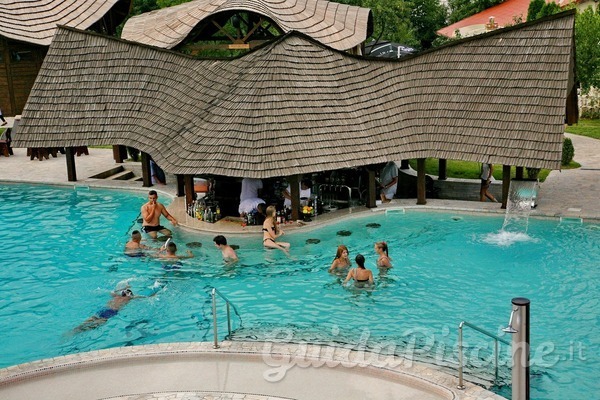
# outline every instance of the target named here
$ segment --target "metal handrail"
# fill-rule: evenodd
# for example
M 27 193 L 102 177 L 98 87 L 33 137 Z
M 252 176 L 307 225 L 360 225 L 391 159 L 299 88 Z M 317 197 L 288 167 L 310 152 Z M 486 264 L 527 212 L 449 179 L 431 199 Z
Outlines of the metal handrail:
M 458 368 L 459 382 L 457 388 L 461 390 L 465 389 L 463 377 L 463 347 L 462 343 L 463 335 L 463 326 L 467 326 L 493 339 L 494 339 L 494 346 L 495 368 L 495 380 L 498 381 L 498 341 L 508 345 L 512 344 L 510 342 L 491 333 L 470 323 L 466 321 L 461 321 L 458 327 L 459 331 L 459 343 L 458 347 L 459 353 L 459 364 Z
M 231 336 L 231 320 L 230 305 L 232 304 L 217 288 L 212 288 L 211 293 L 212 301 L 213 323 L 214 339 L 214 343 L 213 348 L 219 348 L 218 339 L 217 315 L 216 308 L 216 297 L 217 293 L 226 303 L 227 316 L 228 336 Z

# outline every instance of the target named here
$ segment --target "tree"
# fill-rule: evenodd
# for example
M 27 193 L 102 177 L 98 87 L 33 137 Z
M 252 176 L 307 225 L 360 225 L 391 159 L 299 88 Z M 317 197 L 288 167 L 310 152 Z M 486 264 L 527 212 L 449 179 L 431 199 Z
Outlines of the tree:
M 447 9 L 440 4 L 439 0 L 413 0 L 410 15 L 410 20 L 411 20 L 416 38 L 420 43 L 421 50 L 430 48 L 437 37 L 436 31 L 445 26 L 447 15 Z
M 538 14 L 542 8 L 545 4 L 545 0 L 531 0 L 530 4 L 529 4 L 527 16 L 527 21 L 535 20 L 536 19 Z
M 591 6 L 576 16 L 575 29 L 576 53 L 576 66 L 577 76 L 580 82 L 583 92 L 587 93 L 592 86 L 596 87 L 600 87 L 600 9 L 595 12 Z
M 560 6 L 557 3 L 551 2 L 543 5 L 540 10 L 536 15 L 536 19 L 542 18 L 548 16 L 558 13 L 562 11 Z
M 487 9 L 504 1 L 505 0 L 449 0 L 448 4 L 450 8 L 449 22 L 454 23 L 475 14 Z

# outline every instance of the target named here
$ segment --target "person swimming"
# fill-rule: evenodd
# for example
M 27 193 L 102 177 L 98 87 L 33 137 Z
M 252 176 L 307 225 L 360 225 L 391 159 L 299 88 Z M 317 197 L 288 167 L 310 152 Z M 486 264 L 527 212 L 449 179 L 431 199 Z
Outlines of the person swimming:
M 107 322 L 111 318 L 117 315 L 119 311 L 133 299 L 151 297 L 157 294 L 155 292 L 149 296 L 144 296 L 134 295 L 133 291 L 129 287 L 111 292 L 112 299 L 107 303 L 105 307 L 101 309 L 93 315 L 88 318 L 82 323 L 72 330 L 77 333 L 97 328 Z
M 364 267 L 365 259 L 362 254 L 358 254 L 355 259 L 355 261 L 358 267 L 354 268 L 349 271 L 347 276 L 343 283 L 344 286 L 350 279 L 354 279 L 354 283 L 356 287 L 364 287 L 369 286 L 373 284 L 373 276 L 372 272 Z

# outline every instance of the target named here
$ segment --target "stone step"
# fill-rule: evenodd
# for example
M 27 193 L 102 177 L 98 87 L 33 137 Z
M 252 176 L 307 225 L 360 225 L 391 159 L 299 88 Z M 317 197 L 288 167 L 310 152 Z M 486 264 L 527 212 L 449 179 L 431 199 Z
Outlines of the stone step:
M 132 171 L 127 170 L 123 170 L 106 178 L 104 179 L 113 180 L 129 180 L 134 177 L 134 175 Z

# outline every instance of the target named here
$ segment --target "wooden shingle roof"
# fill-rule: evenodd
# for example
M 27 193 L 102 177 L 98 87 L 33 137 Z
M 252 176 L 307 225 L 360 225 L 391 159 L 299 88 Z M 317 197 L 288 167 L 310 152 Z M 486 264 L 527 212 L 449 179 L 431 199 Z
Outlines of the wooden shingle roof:
M 394 160 L 427 157 L 560 169 L 566 98 L 573 85 L 573 43 L 574 13 L 569 12 L 472 38 L 401 60 L 365 59 L 328 48 L 306 36 L 294 32 L 234 60 L 199 60 L 173 52 L 62 27 L 57 33 L 27 103 L 13 146 L 22 147 L 101 145 L 128 145 L 150 154 L 165 171 L 176 174 L 210 173 L 229 176 L 263 178 L 359 166 Z
M 113 6 L 121 0 L 78 0 L 74 1 L 56 0 L 3 0 L 0 4 L 0 36 L 7 38 L 44 46 L 49 46 L 58 24 L 81 29 L 87 29 L 102 18 Z
M 171 49 L 183 41 L 197 24 L 201 21 L 220 12 L 238 10 L 254 12 L 270 18 L 286 33 L 294 30 L 305 34 L 335 49 L 348 50 L 364 42 L 368 34 L 370 23 L 372 26 L 372 17 L 370 9 L 321 0 L 196 0 L 184 4 L 150 12 L 131 18 L 126 23 L 122 32 L 122 38 L 163 48 Z

